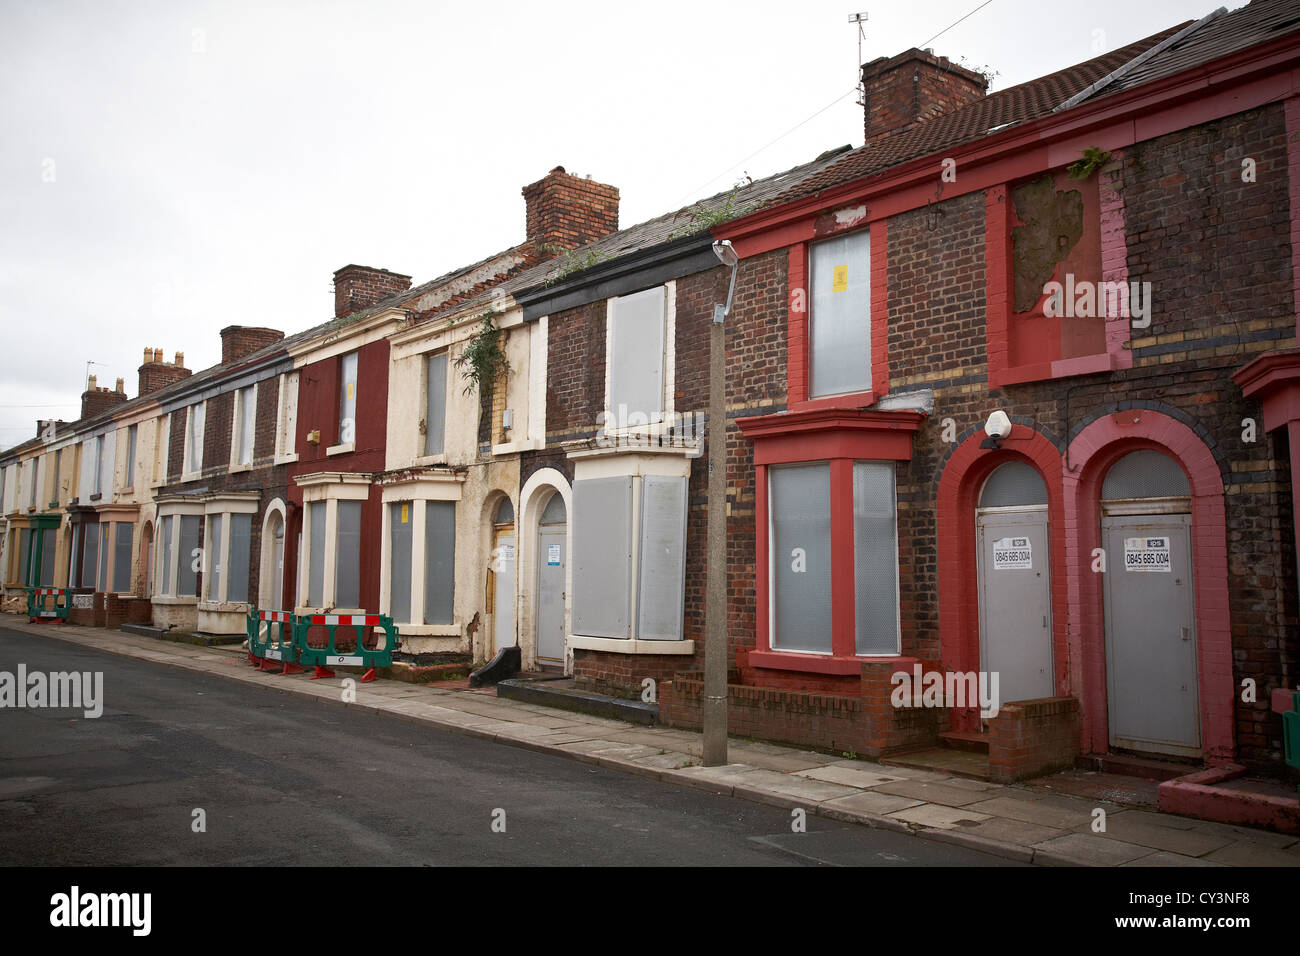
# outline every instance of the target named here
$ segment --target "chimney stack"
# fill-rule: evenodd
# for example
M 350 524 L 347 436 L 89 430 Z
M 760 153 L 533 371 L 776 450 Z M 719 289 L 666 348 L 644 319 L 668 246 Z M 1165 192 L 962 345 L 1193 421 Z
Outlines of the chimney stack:
M 575 249 L 617 231 L 619 220 L 619 190 L 615 187 L 581 177 L 568 174 L 562 166 L 556 166 L 543 179 L 522 188 L 522 193 L 526 201 L 526 238 L 536 244 L 540 258 L 547 259 L 557 254 L 555 250 Z
M 163 350 L 159 348 L 152 349 L 146 348 L 144 352 L 147 361 L 138 368 L 139 383 L 138 396 L 144 396 L 189 376 L 191 371 L 183 367 L 184 356 L 182 352 L 175 353 L 175 364 L 168 364 L 163 359 Z
M 335 317 L 339 318 L 364 309 L 395 294 L 408 290 L 411 285 L 411 276 L 365 266 L 350 264 L 334 272 L 335 306 Z
M 96 375 L 88 376 L 87 389 L 81 396 L 81 419 L 85 419 L 99 414 L 107 409 L 126 401 L 127 397 L 122 387 L 122 380 L 118 379 L 118 389 L 114 390 L 98 387 Z
M 865 93 L 864 110 L 865 145 L 909 130 L 937 116 L 964 106 L 986 96 L 988 82 L 984 76 L 951 62 L 945 57 L 935 57 L 932 51 L 913 48 L 893 57 L 882 57 L 861 66 L 861 77 Z
M 252 327 L 233 325 L 221 330 L 222 348 L 222 365 L 230 364 L 284 338 L 284 333 L 278 330 L 262 327 Z

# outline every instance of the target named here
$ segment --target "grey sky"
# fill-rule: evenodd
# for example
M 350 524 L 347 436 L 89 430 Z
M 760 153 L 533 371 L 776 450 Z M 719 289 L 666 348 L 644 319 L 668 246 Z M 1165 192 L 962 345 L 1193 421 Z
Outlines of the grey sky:
M 132 397 L 144 346 L 182 352 L 195 371 L 220 359 L 219 329 L 230 324 L 266 325 L 293 333 L 330 316 L 332 271 L 351 261 L 412 274 L 416 283 L 524 240 L 523 187 L 557 165 L 619 187 L 624 227 L 731 186 L 745 171 L 757 179 L 863 137 L 855 98 L 857 37 L 847 14 L 867 11 L 863 60 L 916 47 L 977 6 L 981 0 L 795 2 L 520 3 L 350 2 L 0 2 L 0 322 L 6 347 L 0 358 L 0 448 L 33 437 L 37 417 L 76 418 L 88 359 L 103 386 L 122 376 Z M 1074 3 L 994 0 L 929 45 L 939 54 L 998 71 L 993 88 L 1004 88 L 1096 55 L 1216 8 L 1212 0 Z M 749 155 L 843 95 L 833 107 L 755 157 Z

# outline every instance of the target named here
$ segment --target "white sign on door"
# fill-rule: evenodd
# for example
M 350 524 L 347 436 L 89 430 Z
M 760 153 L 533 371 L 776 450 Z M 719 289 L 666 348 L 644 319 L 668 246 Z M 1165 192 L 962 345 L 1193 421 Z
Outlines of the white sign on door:
M 1136 537 L 1124 539 L 1124 567 L 1126 571 L 1141 572 L 1171 572 L 1170 541 L 1169 537 Z
M 993 542 L 993 570 L 1015 570 L 1019 569 L 1028 570 L 1032 569 L 1032 546 L 1029 537 L 1004 537 Z
M 561 550 L 560 545 L 556 544 L 552 544 L 548 546 L 547 563 L 548 566 L 560 566 Z

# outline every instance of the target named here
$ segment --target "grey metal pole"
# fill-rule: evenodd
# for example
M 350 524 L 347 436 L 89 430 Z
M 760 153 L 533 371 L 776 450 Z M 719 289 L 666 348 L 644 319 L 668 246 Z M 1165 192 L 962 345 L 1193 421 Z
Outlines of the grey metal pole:
M 727 630 L 726 466 L 725 324 L 721 319 L 728 311 L 719 305 L 715 311 L 710 340 L 710 364 L 707 433 L 709 473 L 708 478 L 708 538 L 706 580 L 706 616 L 704 696 L 702 710 L 703 744 L 703 761 L 705 766 L 727 765 Z

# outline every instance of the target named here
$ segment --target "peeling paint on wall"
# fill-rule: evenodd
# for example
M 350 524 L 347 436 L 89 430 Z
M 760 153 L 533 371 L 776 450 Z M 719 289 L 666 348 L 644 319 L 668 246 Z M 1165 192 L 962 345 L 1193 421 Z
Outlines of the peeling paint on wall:
M 1044 285 L 1051 280 L 1058 264 L 1067 257 L 1083 235 L 1083 196 L 1079 190 L 1057 190 L 1050 174 L 1012 189 L 1012 197 L 1016 215 L 1023 224 L 1012 228 L 1014 284 L 1014 312 L 1026 312 L 1034 308 L 1043 295 Z

